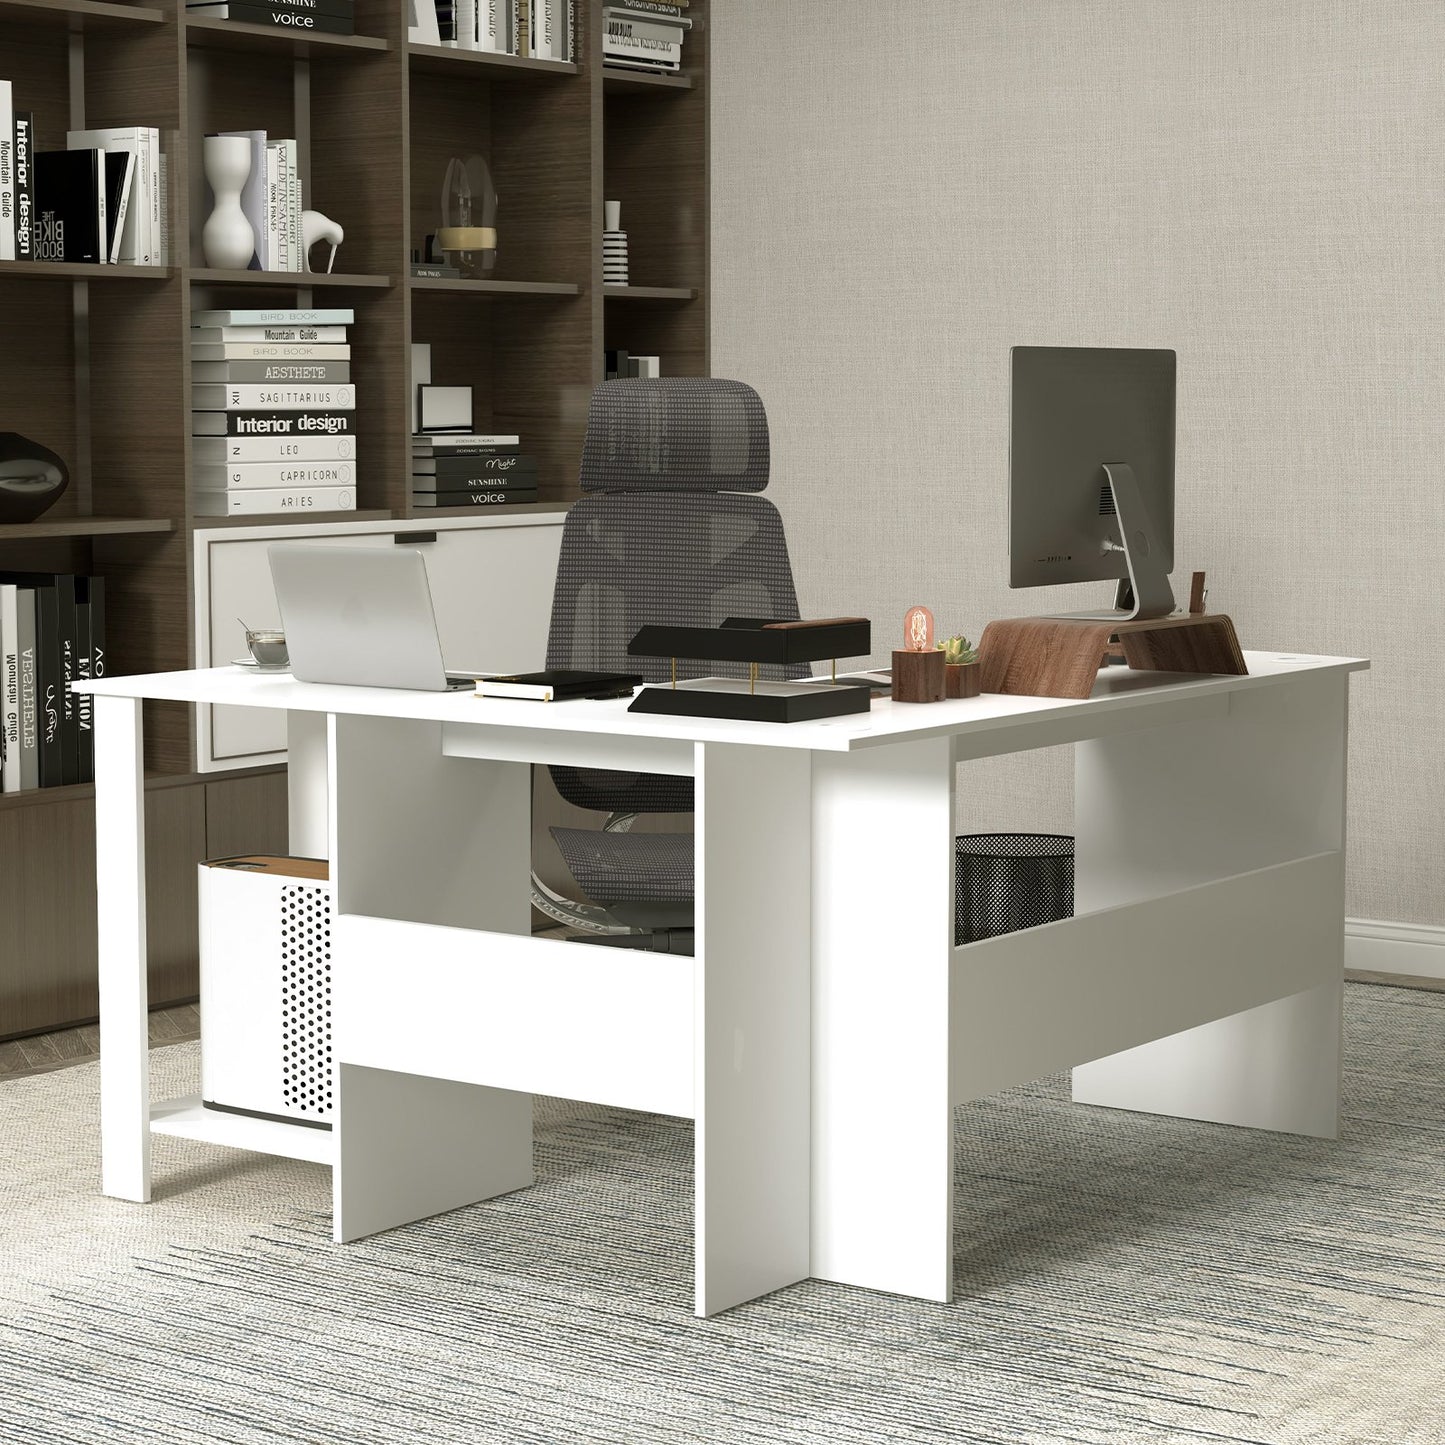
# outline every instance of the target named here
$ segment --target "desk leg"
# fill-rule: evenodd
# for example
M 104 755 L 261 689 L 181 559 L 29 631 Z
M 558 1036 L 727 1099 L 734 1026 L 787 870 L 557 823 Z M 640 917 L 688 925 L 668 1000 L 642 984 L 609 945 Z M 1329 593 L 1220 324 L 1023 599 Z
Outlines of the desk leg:
M 1091 911 L 1315 854 L 1344 851 L 1348 680 L 1309 675 L 1235 696 L 1225 717 L 1078 744 L 1076 751 L 1077 911 Z M 1340 1083 L 1344 906 L 1342 865 L 1336 886 L 1309 911 L 1312 931 L 1324 909 L 1339 922 L 1332 934 L 1328 983 L 1075 1068 L 1072 1093 L 1077 1102 L 1323 1137 L 1337 1134 Z M 1259 970 L 1267 971 L 1271 958 L 1261 953 Z
M 324 713 L 289 711 L 287 718 L 289 849 L 294 856 L 321 858 L 328 857 L 329 805 L 328 778 L 328 717 Z
M 142 703 L 132 698 L 94 697 L 98 953 L 101 1032 L 101 1115 L 102 1193 L 140 1203 L 150 1200 L 150 1153 L 146 899 Z
M 695 1043 L 695 1311 L 706 1316 L 809 1277 L 809 1189 L 810 760 L 807 751 L 707 743 L 696 748 Z
M 328 766 L 329 836 L 321 851 L 329 855 L 337 942 L 334 1036 L 338 1061 L 337 1159 L 333 1169 L 333 1237 L 344 1242 L 532 1185 L 533 1181 L 531 1095 L 448 1079 L 345 1063 L 348 1022 L 356 1011 L 387 1011 L 387 997 L 357 996 L 347 983 L 347 943 L 367 914 L 525 935 L 529 932 L 530 769 L 527 765 L 443 757 L 439 723 L 333 715 L 323 739 L 309 739 Z M 406 959 L 397 958 L 394 988 L 408 989 Z M 423 1049 L 418 1068 L 439 1062 Z
M 953 904 L 953 772 L 949 740 L 935 739 L 838 754 L 815 754 L 813 773 L 813 1155 L 812 1274 L 819 1278 L 946 1302 L 952 1295 L 952 1150 L 949 1065 L 949 999 Z
M 532 1096 L 453 1081 L 341 1063 L 338 1070 L 337 1155 L 333 1170 L 333 1235 L 337 1242 L 347 1242 L 530 1186 L 534 1181 L 532 1162 Z

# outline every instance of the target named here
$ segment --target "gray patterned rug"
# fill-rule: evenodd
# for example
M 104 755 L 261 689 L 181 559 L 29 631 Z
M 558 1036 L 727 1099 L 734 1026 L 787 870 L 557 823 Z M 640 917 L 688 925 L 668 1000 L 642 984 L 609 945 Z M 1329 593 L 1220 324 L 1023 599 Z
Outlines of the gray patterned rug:
M 1056 1079 L 962 1109 L 957 1116 L 958 1302 L 946 1307 L 810 1282 L 707 1322 L 689 1315 L 691 1127 L 651 1116 L 552 1103 L 540 1109 L 537 1188 L 347 1247 L 329 1242 L 326 1170 L 157 1138 L 155 1203 L 144 1208 L 96 1196 L 96 1065 L 0 1084 L 0 1435 L 5 1445 L 51 1442 L 342 1442 L 346 1445 L 741 1442 L 1265 1442 L 1269 1445 L 1440 1445 L 1445 1435 L 1445 995 L 1350 985 L 1348 1008 L 1348 1126 L 1337 1144 L 1073 1107 Z M 181 1044 L 153 1056 L 162 1093 L 193 1088 L 197 1046 Z

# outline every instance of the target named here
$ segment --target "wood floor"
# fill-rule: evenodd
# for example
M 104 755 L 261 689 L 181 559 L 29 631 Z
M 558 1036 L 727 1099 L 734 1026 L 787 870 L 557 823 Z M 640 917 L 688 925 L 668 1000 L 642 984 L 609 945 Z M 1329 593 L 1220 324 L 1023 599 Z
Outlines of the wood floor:
M 99 1025 L 91 1024 L 76 1028 L 0 1043 L 0 1080 L 44 1072 L 76 1063 L 91 1061 L 99 1057 Z M 149 1023 L 150 1044 L 154 1047 L 200 1038 L 200 1015 L 194 1003 L 151 1013 Z
M 99 1027 L 92 1024 L 55 1033 L 0 1043 L 0 1080 L 43 1072 L 96 1059 L 99 1055 Z M 154 1047 L 200 1038 L 200 1016 L 195 1004 L 154 1012 L 150 1016 L 150 1044 Z M 1445 992 L 1445 980 L 1402 975 L 1346 970 L 1346 979 L 1360 983 Z

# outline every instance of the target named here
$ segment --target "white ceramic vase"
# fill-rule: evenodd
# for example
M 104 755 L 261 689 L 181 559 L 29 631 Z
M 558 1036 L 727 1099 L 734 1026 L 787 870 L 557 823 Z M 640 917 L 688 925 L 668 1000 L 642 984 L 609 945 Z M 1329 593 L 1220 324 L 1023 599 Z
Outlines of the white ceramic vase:
M 203 168 L 214 198 L 214 207 L 202 230 L 202 250 L 207 265 L 214 268 L 247 269 L 255 252 L 256 240 L 253 227 L 241 207 L 240 196 L 251 170 L 251 141 L 247 136 L 205 136 L 203 143 Z

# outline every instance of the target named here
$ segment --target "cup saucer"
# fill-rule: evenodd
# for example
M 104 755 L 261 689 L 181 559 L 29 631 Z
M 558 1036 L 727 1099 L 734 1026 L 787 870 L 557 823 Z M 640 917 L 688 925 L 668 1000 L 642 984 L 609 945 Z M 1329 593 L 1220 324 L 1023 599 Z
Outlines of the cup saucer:
M 289 672 L 289 663 L 275 664 L 261 664 L 250 656 L 241 658 L 233 659 L 231 665 L 258 672 L 271 673 Z

